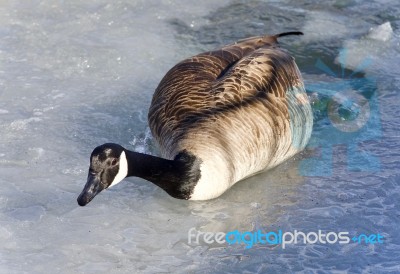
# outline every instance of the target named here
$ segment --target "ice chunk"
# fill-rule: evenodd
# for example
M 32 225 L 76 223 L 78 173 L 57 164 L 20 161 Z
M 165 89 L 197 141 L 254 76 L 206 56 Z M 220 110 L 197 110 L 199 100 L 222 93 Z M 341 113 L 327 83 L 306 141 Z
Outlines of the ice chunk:
M 383 23 L 384 24 L 371 28 L 369 32 L 363 37 L 359 39 L 350 39 L 344 42 L 343 47 L 335 61 L 337 63 L 341 64 L 343 67 L 357 71 L 364 72 L 374 72 L 382 74 L 390 74 L 397 71 L 398 57 L 399 56 L 398 47 L 394 44 L 399 43 L 398 38 L 394 35 L 390 22 Z
M 385 23 L 376 27 L 371 28 L 368 34 L 368 38 L 380 41 L 387 41 L 391 38 L 393 34 L 393 30 L 389 21 Z

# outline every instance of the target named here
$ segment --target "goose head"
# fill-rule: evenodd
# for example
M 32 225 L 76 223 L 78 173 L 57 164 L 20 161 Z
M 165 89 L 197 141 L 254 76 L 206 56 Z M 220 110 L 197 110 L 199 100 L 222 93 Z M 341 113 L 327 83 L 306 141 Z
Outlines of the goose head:
M 86 183 L 82 191 L 77 200 L 80 206 L 84 206 L 90 202 L 93 198 L 103 190 L 115 185 L 123 180 L 128 175 L 128 165 L 124 148 L 117 144 L 107 143 L 95 148 L 92 153 L 90 159 L 90 166 Z

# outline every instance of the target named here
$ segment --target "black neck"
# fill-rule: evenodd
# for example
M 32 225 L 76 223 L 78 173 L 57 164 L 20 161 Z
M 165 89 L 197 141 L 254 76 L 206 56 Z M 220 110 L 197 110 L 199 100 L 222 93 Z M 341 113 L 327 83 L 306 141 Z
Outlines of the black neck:
M 177 155 L 174 160 L 169 160 L 154 156 L 126 150 L 126 154 L 128 165 L 128 173 L 127 177 L 132 176 L 140 177 L 151 182 L 165 190 L 167 193 L 176 198 L 185 199 L 189 199 L 197 182 L 200 177 L 200 161 L 193 155 L 185 151 L 182 152 Z

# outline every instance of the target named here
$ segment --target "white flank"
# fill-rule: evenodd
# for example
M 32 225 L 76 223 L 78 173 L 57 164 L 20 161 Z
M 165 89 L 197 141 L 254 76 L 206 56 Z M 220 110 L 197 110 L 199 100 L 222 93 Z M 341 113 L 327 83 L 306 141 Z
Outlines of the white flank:
M 128 172 L 128 165 L 125 152 L 123 151 L 120 156 L 119 163 L 119 168 L 118 172 L 113 181 L 109 187 L 111 187 L 119 183 L 120 182 L 127 176 Z
M 200 168 L 201 174 L 200 180 L 199 180 L 194 189 L 190 199 L 188 200 L 206 200 L 215 198 L 219 196 L 225 192 L 230 186 L 229 178 L 228 174 L 226 167 L 225 169 L 221 167 L 221 161 L 219 164 L 217 163 L 212 166 L 203 163 Z

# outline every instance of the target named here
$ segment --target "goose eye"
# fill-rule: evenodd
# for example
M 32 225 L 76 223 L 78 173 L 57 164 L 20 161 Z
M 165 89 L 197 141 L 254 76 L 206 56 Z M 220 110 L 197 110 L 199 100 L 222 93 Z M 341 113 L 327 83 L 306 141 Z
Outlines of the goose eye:
M 117 159 L 115 158 L 113 158 L 111 164 L 113 166 L 115 166 L 117 163 Z

